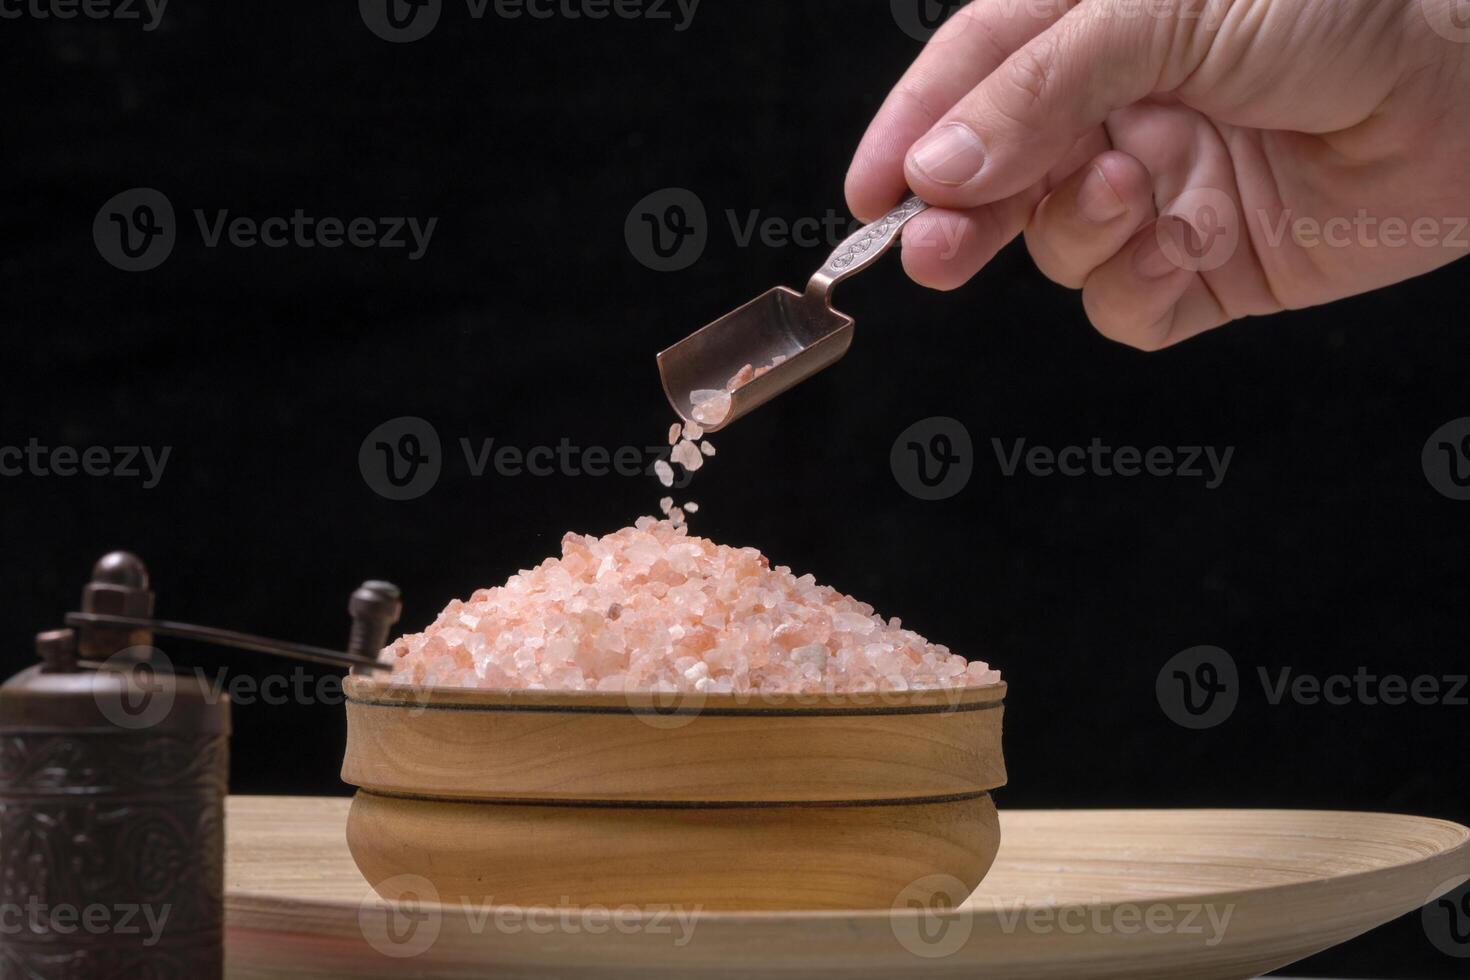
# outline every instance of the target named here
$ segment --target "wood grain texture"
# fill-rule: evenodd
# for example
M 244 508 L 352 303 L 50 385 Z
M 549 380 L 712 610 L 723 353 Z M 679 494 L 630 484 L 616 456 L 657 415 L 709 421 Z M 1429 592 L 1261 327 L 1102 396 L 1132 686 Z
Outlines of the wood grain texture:
M 613 694 L 394 689 L 370 679 L 348 678 L 348 740 L 342 773 L 343 781 L 380 794 L 459 799 L 757 802 L 897 800 L 979 794 L 1006 783 L 1001 741 L 1005 685 L 948 692 L 834 696 L 765 696 L 751 700 L 728 695 L 695 696 L 657 709 L 648 697 Z
M 1470 830 L 1449 822 L 1399 815 L 1308 811 L 1088 811 L 1002 812 L 1003 843 L 994 867 L 960 912 L 950 914 L 906 907 L 843 912 L 689 913 L 688 928 L 654 910 L 593 930 L 599 919 L 543 920 L 539 929 L 527 910 L 429 906 L 433 942 L 416 955 L 397 959 L 375 948 L 367 937 L 381 937 L 387 915 L 354 864 L 345 840 L 348 800 L 248 797 L 230 799 L 227 883 L 228 971 L 232 978 L 367 978 L 602 977 L 985 977 L 1027 980 L 1224 980 L 1258 975 L 1340 942 L 1416 908 L 1470 877 Z M 1219 936 L 1186 930 L 1183 918 L 1206 905 L 1231 916 Z M 1126 931 L 1136 915 L 1173 916 L 1173 928 Z
M 965 896 L 981 881 L 994 859 L 1000 834 L 995 807 L 988 796 L 938 803 L 899 805 L 686 808 L 535 806 L 398 799 L 358 793 L 347 826 L 349 848 L 365 878 L 390 900 L 402 899 L 394 887 L 432 885 L 440 902 L 523 905 L 681 906 L 714 910 L 871 908 L 890 905 L 905 886 L 931 875 L 959 881 Z M 913 897 L 928 903 L 935 895 L 927 889 Z

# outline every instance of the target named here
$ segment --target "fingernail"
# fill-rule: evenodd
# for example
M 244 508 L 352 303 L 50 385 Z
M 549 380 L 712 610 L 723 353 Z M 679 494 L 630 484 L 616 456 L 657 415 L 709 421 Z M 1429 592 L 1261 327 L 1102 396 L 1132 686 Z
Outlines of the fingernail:
M 1151 280 L 1162 278 L 1180 267 L 1163 250 L 1161 235 L 1168 233 L 1163 223 L 1170 219 L 1160 219 L 1149 232 L 1145 234 L 1134 256 L 1133 263 L 1134 270 L 1142 279 Z
M 1099 224 L 1108 222 L 1127 212 L 1127 206 L 1108 181 L 1100 167 L 1094 165 L 1080 186 L 1077 193 L 1077 206 L 1084 219 Z
M 911 151 L 911 159 L 914 167 L 924 175 L 940 184 L 959 185 L 974 177 L 979 171 L 985 161 L 985 151 L 978 136 L 967 125 L 949 122 L 925 136 Z

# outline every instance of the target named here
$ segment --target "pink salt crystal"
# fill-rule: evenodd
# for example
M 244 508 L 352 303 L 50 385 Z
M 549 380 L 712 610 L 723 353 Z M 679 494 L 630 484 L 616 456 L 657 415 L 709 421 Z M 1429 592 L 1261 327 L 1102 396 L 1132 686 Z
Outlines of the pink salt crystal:
M 715 447 L 707 440 L 704 440 L 699 443 L 700 452 L 707 457 L 713 457 L 716 453 Z
M 682 427 L 681 423 L 675 422 L 670 427 L 668 434 L 668 444 L 672 446 L 679 440 L 681 433 Z
M 654 461 L 654 470 L 656 475 L 663 486 L 668 487 L 672 486 L 674 478 L 674 473 L 672 468 L 667 461 L 661 459 Z
M 661 512 L 666 515 L 673 506 L 673 501 L 672 497 L 666 496 L 659 499 L 659 508 Z
M 668 513 L 669 521 L 677 527 L 683 525 L 685 520 L 684 513 L 682 509 L 678 507 L 672 507 Z
M 690 394 L 691 409 L 690 413 L 697 423 L 705 426 L 716 425 L 723 421 L 728 416 L 731 406 L 731 397 L 728 392 L 712 389 L 697 389 Z
M 699 506 L 695 501 L 690 501 L 682 505 L 684 510 L 688 513 L 694 513 L 699 510 Z
M 702 437 L 703 433 L 703 428 L 696 422 L 689 422 L 683 426 L 683 434 L 685 438 L 696 441 Z
M 994 685 L 1001 674 L 982 662 L 971 663 L 909 630 L 875 616 L 872 607 L 768 562 L 755 548 L 731 548 L 691 535 L 677 521 L 640 517 L 635 525 L 598 539 L 570 533 L 562 539 L 562 553 L 512 577 L 502 586 L 476 591 L 467 602 L 453 602 L 425 632 L 396 639 L 384 652 L 394 681 L 408 684 L 537 690 L 760 692 L 870 692 Z M 683 518 L 682 508 L 670 506 L 670 517 Z
M 733 392 L 751 381 L 756 374 L 752 365 L 747 363 L 740 368 L 726 383 L 725 388 L 726 392 Z
M 679 442 L 672 451 L 670 457 L 671 461 L 678 464 L 688 471 L 693 472 L 699 469 L 703 464 L 703 459 L 698 447 L 693 443 L 686 439 Z

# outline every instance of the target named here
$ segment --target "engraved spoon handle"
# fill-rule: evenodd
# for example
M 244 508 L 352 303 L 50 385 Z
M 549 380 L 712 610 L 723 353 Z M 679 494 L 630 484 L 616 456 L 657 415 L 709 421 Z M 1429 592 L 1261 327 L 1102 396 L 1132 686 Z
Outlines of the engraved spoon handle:
M 875 261 L 897 240 L 900 230 L 907 221 L 929 207 L 928 203 L 915 196 L 911 196 L 882 217 L 858 230 L 842 241 L 809 281 L 805 294 L 827 301 L 831 290 L 836 283 L 862 270 Z

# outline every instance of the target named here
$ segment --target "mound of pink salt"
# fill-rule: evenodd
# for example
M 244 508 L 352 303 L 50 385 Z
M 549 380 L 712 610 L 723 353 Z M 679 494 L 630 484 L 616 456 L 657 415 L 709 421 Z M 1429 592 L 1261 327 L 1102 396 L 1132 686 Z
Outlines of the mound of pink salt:
M 1001 675 L 984 663 L 971 662 L 876 614 L 870 606 L 767 561 L 757 549 L 720 546 L 669 522 L 643 516 L 635 525 L 600 538 L 569 533 L 562 540 L 562 555 L 512 576 L 505 585 L 478 591 L 467 601 L 453 600 L 424 632 L 398 638 L 384 652 L 396 684 L 562 690 L 836 693 L 967 687 L 997 683 Z

